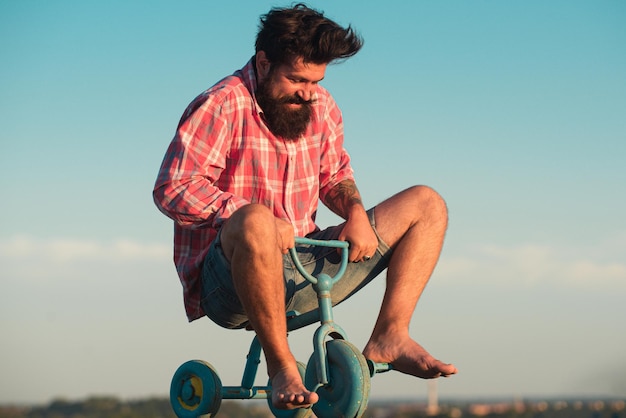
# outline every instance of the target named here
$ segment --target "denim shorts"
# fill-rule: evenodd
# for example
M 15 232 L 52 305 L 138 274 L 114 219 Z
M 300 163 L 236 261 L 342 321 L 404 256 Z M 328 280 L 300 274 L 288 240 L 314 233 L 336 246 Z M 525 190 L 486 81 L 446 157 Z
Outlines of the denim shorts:
M 206 316 L 222 327 L 232 329 L 245 328 L 248 323 L 247 315 L 237 295 L 232 281 L 230 264 L 222 251 L 219 235 L 212 243 L 203 264 L 201 276 L 202 289 L 201 304 Z M 349 263 L 343 276 L 334 285 L 331 294 L 333 305 L 340 303 L 354 294 L 382 272 L 388 265 L 392 250 L 377 234 L 373 209 L 369 209 L 368 214 L 371 224 L 378 238 L 378 249 L 370 260 L 356 263 Z M 305 313 L 318 308 L 317 296 L 310 282 L 299 273 L 292 260 L 290 254 L 285 254 L 283 258 L 286 312 L 293 311 Z M 306 271 L 314 276 L 322 272 L 334 277 L 340 266 L 340 256 L 335 248 L 316 246 L 303 246 L 297 245 L 297 252 L 300 260 Z M 310 239 L 327 240 L 337 239 L 343 227 L 342 224 L 307 235 Z

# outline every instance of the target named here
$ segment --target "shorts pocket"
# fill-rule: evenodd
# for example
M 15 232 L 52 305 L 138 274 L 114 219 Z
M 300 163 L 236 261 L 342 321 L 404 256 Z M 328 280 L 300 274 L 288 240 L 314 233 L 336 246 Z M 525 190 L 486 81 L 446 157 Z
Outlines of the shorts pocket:
M 201 301 L 201 306 L 207 317 L 222 327 L 232 329 L 244 328 L 248 320 L 245 312 L 238 299 L 220 287 L 218 286 L 207 291 Z

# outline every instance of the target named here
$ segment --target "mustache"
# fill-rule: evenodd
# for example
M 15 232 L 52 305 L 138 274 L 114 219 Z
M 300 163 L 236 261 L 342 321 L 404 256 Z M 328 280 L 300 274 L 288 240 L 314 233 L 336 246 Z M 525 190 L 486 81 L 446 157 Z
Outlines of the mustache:
M 290 104 L 307 105 L 311 105 L 315 103 L 316 101 L 315 99 L 305 100 L 300 97 L 300 96 L 295 95 L 293 96 L 289 96 L 281 98 L 277 101 L 281 104 Z

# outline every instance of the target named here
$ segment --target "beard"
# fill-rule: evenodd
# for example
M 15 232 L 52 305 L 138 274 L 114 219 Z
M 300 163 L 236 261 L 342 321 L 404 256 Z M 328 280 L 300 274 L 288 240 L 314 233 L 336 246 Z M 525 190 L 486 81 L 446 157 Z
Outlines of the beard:
M 277 98 L 272 95 L 271 88 L 271 77 L 269 79 L 259 84 L 256 93 L 256 99 L 263 111 L 264 118 L 271 132 L 275 135 L 290 140 L 297 140 L 306 130 L 309 124 L 311 117 L 313 100 L 307 101 L 296 95 Z M 288 106 L 291 104 L 299 104 L 301 108 L 293 109 Z

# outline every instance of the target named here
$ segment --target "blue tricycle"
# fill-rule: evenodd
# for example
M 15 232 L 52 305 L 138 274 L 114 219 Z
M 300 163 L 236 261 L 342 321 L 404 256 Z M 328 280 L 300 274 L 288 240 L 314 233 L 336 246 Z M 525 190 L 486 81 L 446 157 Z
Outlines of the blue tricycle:
M 266 386 L 254 386 L 262 349 L 257 336 L 253 338 L 248 354 L 240 386 L 223 386 L 216 370 L 211 364 L 201 360 L 191 360 L 181 365 L 173 376 L 170 389 L 170 401 L 177 418 L 212 417 L 216 415 L 223 399 L 266 399 L 273 414 L 280 418 L 299 418 L 310 417 L 314 413 L 319 418 L 335 418 L 339 417 L 354 418 L 361 417 L 367 406 L 370 389 L 370 380 L 375 374 L 392 370 L 391 364 L 376 363 L 366 359 L 354 345 L 347 341 L 347 335 L 340 326 L 334 322 L 330 294 L 333 286 L 343 275 L 348 264 L 348 242 L 333 240 L 318 240 L 296 237 L 296 245 L 323 246 L 341 249 L 341 266 L 333 278 L 323 272 L 315 277 L 306 271 L 299 260 L 296 248 L 291 248 L 290 254 L 297 269 L 313 286 L 317 294 L 319 309 L 303 314 L 293 311 L 287 313 L 287 329 L 291 331 L 319 322 L 313 338 L 313 352 L 307 364 L 297 362 L 306 388 L 319 394 L 319 401 L 310 407 L 290 410 L 275 409 L 271 401 L 271 382 Z

